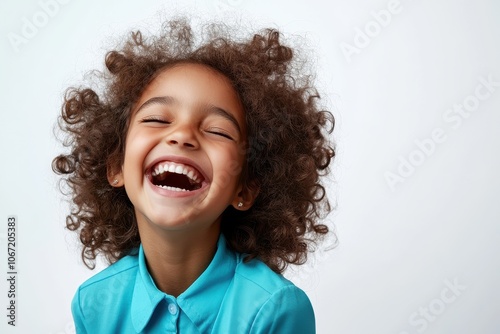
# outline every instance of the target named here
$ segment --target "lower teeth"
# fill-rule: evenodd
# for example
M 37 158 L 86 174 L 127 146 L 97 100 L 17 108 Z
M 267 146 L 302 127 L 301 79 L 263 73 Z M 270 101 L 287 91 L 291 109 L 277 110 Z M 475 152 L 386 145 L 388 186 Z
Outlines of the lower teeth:
M 179 192 L 184 191 L 184 192 L 188 191 L 188 190 L 180 188 L 167 186 L 159 185 L 157 185 L 157 187 L 161 187 L 161 188 L 173 191 L 177 191 Z

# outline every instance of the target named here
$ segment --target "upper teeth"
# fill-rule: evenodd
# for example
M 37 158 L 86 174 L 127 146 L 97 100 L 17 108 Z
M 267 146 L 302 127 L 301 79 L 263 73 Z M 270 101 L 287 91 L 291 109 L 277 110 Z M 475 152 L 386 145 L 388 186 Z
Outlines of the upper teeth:
M 192 167 L 176 163 L 169 162 L 167 163 L 162 163 L 157 165 L 153 171 L 151 175 L 156 176 L 166 172 L 174 173 L 178 174 L 185 175 L 194 182 L 198 183 L 201 181 L 200 177 L 196 171 Z

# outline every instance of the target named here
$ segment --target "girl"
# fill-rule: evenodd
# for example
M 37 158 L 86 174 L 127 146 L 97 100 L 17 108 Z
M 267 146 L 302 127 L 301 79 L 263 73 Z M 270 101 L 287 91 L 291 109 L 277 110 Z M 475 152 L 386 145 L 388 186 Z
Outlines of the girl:
M 78 232 L 83 245 L 82 258 L 91 269 L 98 253 L 104 254 L 112 265 L 83 283 L 74 296 L 72 309 L 77 333 L 315 333 L 313 309 L 306 294 L 281 275 L 289 264 L 303 264 L 312 244 L 328 232 L 328 227 L 318 222 L 330 209 L 320 177 L 327 172 L 335 151 L 325 135 L 333 130 L 333 115 L 317 107 L 318 95 L 311 84 L 309 76 L 298 74 L 293 50 L 281 43 L 279 31 L 268 29 L 243 41 L 231 39 L 222 26 L 210 25 L 205 42 L 196 43 L 191 27 L 184 19 L 167 22 L 159 36 L 146 38 L 138 31 L 131 34 L 119 49 L 107 53 L 105 61 L 107 70 L 99 76 L 103 89 L 72 88 L 67 91 L 59 124 L 69 135 L 65 143 L 71 151 L 54 158 L 53 168 L 56 173 L 65 175 L 64 180 L 71 190 L 73 206 L 66 222 L 69 229 Z

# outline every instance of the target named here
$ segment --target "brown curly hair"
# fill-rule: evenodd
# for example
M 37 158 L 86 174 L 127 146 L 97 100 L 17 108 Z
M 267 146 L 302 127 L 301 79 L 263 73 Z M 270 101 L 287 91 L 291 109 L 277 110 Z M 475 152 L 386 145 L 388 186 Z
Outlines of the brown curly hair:
M 63 144 L 71 150 L 68 154 L 61 154 L 53 160 L 52 167 L 55 173 L 65 175 L 61 180 L 72 198 L 71 212 L 66 219 L 67 228 L 78 232 L 83 245 L 82 258 L 89 269 L 94 267 L 96 257 L 101 251 L 111 264 L 129 253 L 141 243 L 133 207 L 123 188 L 114 188 L 108 183 L 107 172 L 110 166 L 120 166 L 123 161 L 130 110 L 146 87 L 163 68 L 182 62 L 205 64 L 228 77 L 243 102 L 248 132 L 248 143 L 243 179 L 247 185 L 252 184 L 260 189 L 254 204 L 248 211 L 239 211 L 230 206 L 222 213 L 221 230 L 233 250 L 246 254 L 246 259 L 259 258 L 276 272 L 281 272 L 290 264 L 303 264 L 313 244 L 329 231 L 327 226 L 319 222 L 331 209 L 320 178 L 329 172 L 329 165 L 335 154 L 334 145 L 327 139 L 334 126 L 334 116 L 318 106 L 319 95 L 312 84 L 312 76 L 301 72 L 304 63 L 297 61 L 295 50 L 280 41 L 281 33 L 274 29 L 267 29 L 255 34 L 248 40 L 231 38 L 228 27 L 211 23 L 204 32 L 205 39 L 197 43 L 190 23 L 185 18 L 165 22 L 158 36 L 145 37 L 140 31 L 132 32 L 117 49 L 107 53 L 105 60 L 107 71 L 97 73 L 101 90 L 84 87 L 67 89 L 58 125 L 68 135 Z

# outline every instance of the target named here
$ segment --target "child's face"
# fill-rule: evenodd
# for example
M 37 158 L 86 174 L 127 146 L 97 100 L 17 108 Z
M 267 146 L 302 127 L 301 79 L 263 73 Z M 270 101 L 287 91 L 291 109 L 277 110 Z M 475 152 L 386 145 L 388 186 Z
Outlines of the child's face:
M 230 205 L 237 206 L 241 193 L 240 175 L 244 161 L 243 147 L 246 135 L 244 111 L 238 95 L 226 77 L 210 68 L 197 64 L 179 64 L 160 73 L 145 90 L 132 111 L 126 141 L 124 161 L 120 175 L 128 196 L 134 206 L 139 229 L 142 224 L 173 230 L 209 227 L 219 220 L 221 213 Z

